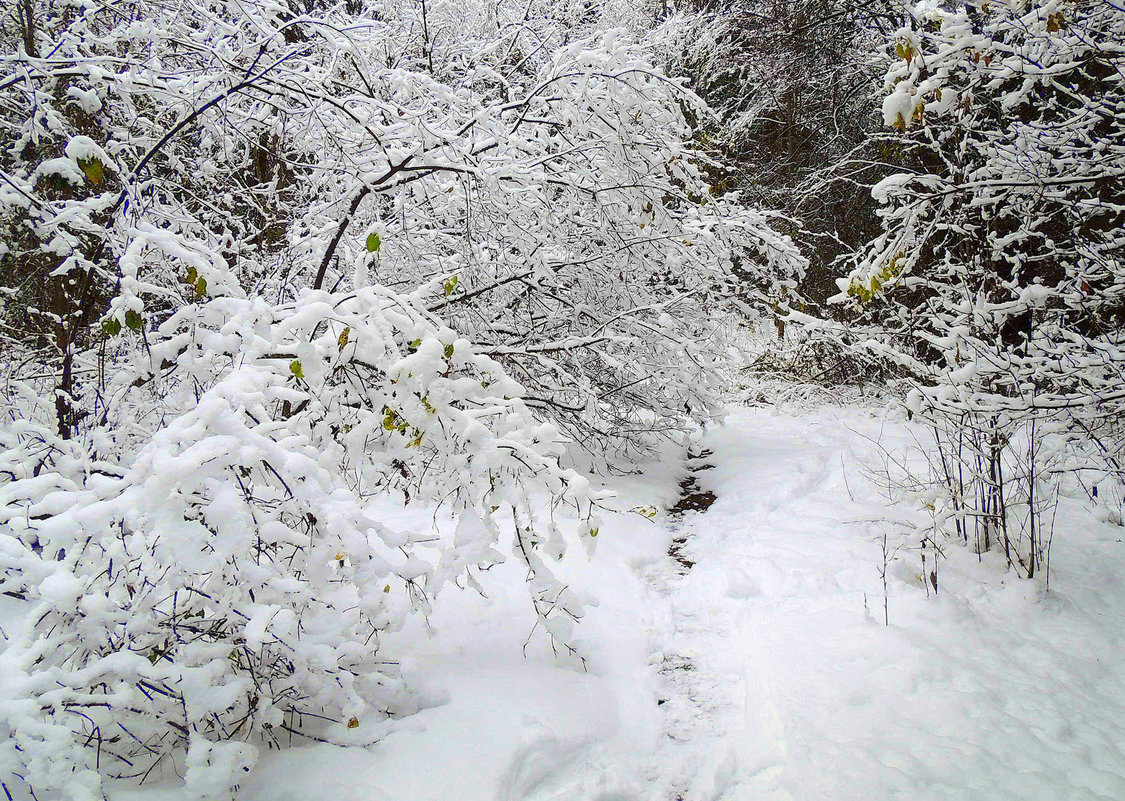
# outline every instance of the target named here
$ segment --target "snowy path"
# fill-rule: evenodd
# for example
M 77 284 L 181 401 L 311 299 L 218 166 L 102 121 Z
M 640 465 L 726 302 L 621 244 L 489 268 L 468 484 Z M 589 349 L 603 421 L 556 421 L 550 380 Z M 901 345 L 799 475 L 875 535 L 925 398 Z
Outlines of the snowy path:
M 1056 588 L 1048 595 L 955 547 L 942 567 L 942 595 L 928 599 L 914 554 L 902 552 L 891 566 L 890 627 L 883 626 L 880 527 L 863 521 L 895 516 L 863 479 L 855 457 L 870 459 L 872 446 L 850 428 L 875 436 L 875 422 L 860 418 L 799 420 L 746 410 L 707 439 L 718 467 L 702 479 L 719 497 L 709 512 L 692 520 L 685 555 L 696 564 L 686 576 L 666 583 L 668 623 L 661 646 L 672 664 L 691 664 L 688 671 L 666 671 L 669 747 L 668 798 L 703 799 L 1021 799 L 1125 799 L 1125 596 L 1119 587 L 1125 561 L 1120 529 L 1062 532 L 1056 555 Z
M 665 653 L 668 719 L 673 770 L 668 797 L 688 800 L 720 798 L 793 799 L 786 777 L 792 750 L 801 746 L 798 733 L 786 731 L 786 709 L 779 682 L 813 658 L 820 647 L 824 616 L 837 608 L 861 613 L 866 575 L 854 575 L 857 563 L 862 570 L 872 545 L 835 518 L 847 496 L 841 479 L 841 443 L 809 441 L 807 432 L 783 430 L 748 438 L 737 428 L 714 433 L 708 440 L 717 469 L 701 475 L 701 482 L 717 492 L 718 500 L 707 513 L 686 519 L 684 555 L 696 564 L 684 577 L 662 582 L 668 601 Z
M 593 561 L 574 553 L 563 568 L 575 587 L 599 596 L 600 604 L 580 626 L 589 673 L 559 663 L 537 639 L 523 656 L 529 616 L 516 565 L 491 572 L 488 600 L 467 593 L 442 598 L 433 622 L 437 637 L 416 628 L 389 644 L 405 654 L 404 671 L 428 698 L 431 707 L 394 725 L 381 743 L 367 749 L 311 746 L 270 754 L 244 785 L 244 801 L 371 801 L 898 801 L 1066 801 L 1125 800 L 1125 536 L 1120 528 L 1096 523 L 1070 501 L 1065 506 L 1055 547 L 1052 591 L 1005 574 L 1000 563 L 954 547 L 941 565 L 940 595 L 925 591 L 915 553 L 901 550 L 888 569 L 889 626 L 883 625 L 881 534 L 903 538 L 905 511 L 888 506 L 864 475 L 858 461 L 874 458 L 876 436 L 893 446 L 907 441 L 906 429 L 865 412 L 830 409 L 800 418 L 744 408 L 704 439 L 716 467 L 697 476 L 718 498 L 707 512 L 655 522 L 624 512 L 607 520 Z M 679 475 L 658 468 L 646 477 L 618 480 L 623 507 L 674 504 Z M 690 571 L 667 555 L 672 539 L 683 536 Z

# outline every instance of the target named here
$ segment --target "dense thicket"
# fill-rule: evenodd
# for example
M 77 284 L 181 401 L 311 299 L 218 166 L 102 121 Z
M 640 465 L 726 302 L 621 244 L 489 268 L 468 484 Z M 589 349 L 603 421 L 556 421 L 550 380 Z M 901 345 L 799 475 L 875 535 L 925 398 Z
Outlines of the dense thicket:
M 804 261 L 767 215 L 712 194 L 684 114 L 702 103 L 660 69 L 627 29 L 631 11 L 562 3 L 531 5 L 391 3 L 369 8 L 134 0 L 96 5 L 26 1 L 6 18 L 0 88 L 0 271 L 5 419 L 0 431 L 0 589 L 29 604 L 22 629 L 4 634 L 0 774 L 7 789 L 99 798 L 101 776 L 146 777 L 176 767 L 198 798 L 222 798 L 254 759 L 254 743 L 279 743 L 282 732 L 345 743 L 373 738 L 380 719 L 411 709 L 411 699 L 379 637 L 427 609 L 441 587 L 511 557 L 525 565 L 534 623 L 564 653 L 585 602 L 552 577 L 548 562 L 578 540 L 591 550 L 599 530 L 586 480 L 559 465 L 569 433 L 597 455 L 709 414 L 722 384 L 722 308 L 749 303 L 759 289 L 796 281 Z M 454 532 L 397 531 L 372 512 L 372 498 L 438 501 L 460 519 Z
M 1121 476 L 1125 303 L 1125 271 L 1122 266 L 1125 156 L 1125 10 L 1110 2 L 1010 1 L 947 9 L 932 4 L 918 9 L 888 46 L 884 121 L 917 168 L 887 177 L 874 188 L 883 232 L 858 255 L 856 269 L 841 282 L 842 298 L 863 309 L 867 322 L 855 331 L 861 344 L 896 362 L 911 378 L 910 409 L 934 425 L 942 450 L 943 504 L 962 537 L 975 536 L 983 549 L 998 544 L 1030 576 L 1045 567 L 1049 541 L 1043 530 L 1059 475 L 1075 475 L 1094 496 L 1099 482 Z
M 873 54 L 897 27 L 902 5 L 892 0 L 871 0 L 859 3 L 840 0 L 697 0 L 680 15 L 665 22 L 656 34 L 675 69 L 689 75 L 694 89 L 716 110 L 715 119 L 701 121 L 701 142 L 723 162 L 719 185 L 739 190 L 764 207 L 782 210 L 789 216 L 788 229 L 811 263 L 800 289 L 806 299 L 820 305 L 834 292 L 835 260 L 855 249 L 877 233 L 873 201 L 867 188 L 886 173 L 888 152 L 877 143 L 873 126 L 877 117 L 880 68 Z

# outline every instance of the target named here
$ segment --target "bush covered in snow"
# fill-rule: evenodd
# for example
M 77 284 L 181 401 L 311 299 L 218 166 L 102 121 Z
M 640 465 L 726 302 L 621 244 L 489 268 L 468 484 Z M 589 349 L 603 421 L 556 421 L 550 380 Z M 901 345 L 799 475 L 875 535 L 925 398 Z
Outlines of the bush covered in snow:
M 1122 176 L 1125 172 L 1124 84 L 1120 43 L 1125 37 L 1125 10 L 1112 2 L 1000 1 L 951 8 L 939 3 L 922 3 L 886 48 L 885 124 L 899 132 L 892 142 L 916 168 L 888 177 L 874 188 L 884 232 L 858 255 L 854 271 L 840 282 L 840 300 L 854 305 L 870 324 L 853 332 L 860 347 L 892 361 L 912 376 L 908 409 L 934 425 L 942 455 L 943 504 L 962 537 L 976 537 L 982 548 L 999 547 L 1029 576 L 1044 568 L 1054 478 L 1071 472 L 1088 487 L 1122 478 L 1121 418 L 1125 408 L 1125 289 Z
M 23 629 L 13 633 L 2 656 L 5 738 L 0 762 L 40 791 L 54 788 L 71 798 L 99 797 L 91 760 L 107 775 L 140 776 L 185 745 L 187 786 L 202 798 L 215 798 L 253 759 L 253 748 L 223 741 L 275 741 L 287 731 L 336 742 L 362 740 L 364 722 L 409 711 L 411 700 L 378 638 L 414 612 L 425 614 L 434 595 L 451 579 L 506 558 L 498 549 L 500 522 L 515 515 L 522 532 L 516 556 L 527 563 L 536 611 L 549 633 L 564 631 L 557 618 L 579 618 L 583 605 L 551 577 L 535 546 L 557 557 L 565 547 L 562 531 L 533 511 L 541 494 L 574 505 L 583 519 L 591 512 L 585 481 L 557 466 L 561 443 L 557 429 L 534 419 L 502 367 L 420 311 L 425 298 L 369 288 L 343 294 L 307 292 L 290 305 L 227 297 L 186 305 L 142 336 L 127 330 L 113 339 L 124 361 L 102 390 L 115 400 L 103 424 L 84 440 L 63 440 L 48 427 L 27 421 L 5 425 L 3 591 L 23 594 L 31 605 Z M 371 516 L 369 497 L 393 488 L 410 493 L 437 486 L 462 520 L 452 541 L 417 552 L 428 532 L 394 530 Z M 183 365 L 138 381 L 146 364 Z M 167 258 L 158 243 L 150 241 L 152 257 Z

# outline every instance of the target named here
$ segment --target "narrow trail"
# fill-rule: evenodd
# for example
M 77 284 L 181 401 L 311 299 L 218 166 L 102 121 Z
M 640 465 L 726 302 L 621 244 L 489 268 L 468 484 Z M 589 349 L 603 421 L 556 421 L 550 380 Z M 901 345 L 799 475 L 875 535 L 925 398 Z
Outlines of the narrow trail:
M 711 476 L 717 459 L 728 469 L 732 460 L 749 459 L 748 444 L 726 441 L 720 436 L 713 446 L 720 449 L 718 456 L 709 448 L 688 458 L 689 474 L 680 485 L 681 497 L 669 511 L 671 532 L 670 568 L 651 572 L 648 580 L 664 602 L 659 668 L 666 736 L 661 797 L 673 801 L 731 798 L 787 800 L 793 798 L 777 780 L 786 756 L 785 736 L 769 679 L 754 650 L 757 620 L 746 606 L 760 590 L 745 566 L 754 563 L 759 543 L 748 534 L 797 496 L 815 493 L 824 485 L 824 470 L 809 479 L 802 464 L 784 457 L 783 448 L 765 449 L 755 441 L 754 470 L 738 465 L 747 486 L 717 493 Z M 778 494 L 772 487 L 792 487 Z
M 694 619 L 692 613 L 674 606 L 678 584 L 696 564 L 687 554 L 693 534 L 693 521 L 711 507 L 717 499 L 715 493 L 700 486 L 700 474 L 715 467 L 708 461 L 714 451 L 703 449 L 689 454 L 686 460 L 688 475 L 679 483 L 680 496 L 668 512 L 673 537 L 668 552 L 672 569 L 671 576 L 666 572 L 653 582 L 668 605 L 664 629 L 666 636 L 661 640 L 659 656 L 660 696 L 658 702 L 664 714 L 666 734 L 671 745 L 671 764 L 675 765 L 677 746 L 714 740 L 722 736 L 722 730 L 714 725 L 724 700 L 717 691 L 716 677 L 700 670 L 698 649 L 693 641 L 716 636 L 723 621 Z M 666 780 L 664 791 L 669 799 L 684 801 L 694 781 L 690 764 L 686 759 Z
M 677 521 L 682 521 L 683 516 L 688 512 L 701 513 L 706 512 L 715 502 L 716 496 L 712 491 L 701 488 L 697 475 L 704 471 L 713 469 L 714 465 L 706 461 L 714 455 L 712 450 L 704 449 L 697 452 L 689 452 L 686 461 L 688 475 L 679 483 L 680 495 L 676 503 L 668 511 L 669 517 Z M 683 572 L 690 570 L 695 564 L 683 554 L 687 541 L 687 533 L 682 533 L 674 537 L 668 553 L 680 566 Z

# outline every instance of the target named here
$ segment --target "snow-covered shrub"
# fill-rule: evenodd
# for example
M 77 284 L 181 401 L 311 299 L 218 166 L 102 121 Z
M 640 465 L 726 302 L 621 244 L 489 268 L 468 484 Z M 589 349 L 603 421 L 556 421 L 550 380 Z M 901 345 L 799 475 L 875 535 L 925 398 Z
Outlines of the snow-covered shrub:
M 815 330 L 802 326 L 789 327 L 784 336 L 779 337 L 773 325 L 762 325 L 747 335 L 743 368 L 740 373 L 740 391 L 737 397 L 748 403 L 774 406 L 803 407 L 822 405 L 860 404 L 888 394 L 887 386 L 895 377 L 889 374 L 884 363 L 859 350 L 843 348 L 831 337 L 818 337 Z
M 771 215 L 741 206 L 736 195 L 717 196 L 707 182 L 706 158 L 692 147 L 684 109 L 708 113 L 689 91 L 653 66 L 646 49 L 618 30 L 571 43 L 516 68 L 485 59 L 471 60 L 456 74 L 456 92 L 421 66 L 408 77 L 376 59 L 366 62 L 363 86 L 373 86 L 376 97 L 350 97 L 346 109 L 379 128 L 376 142 L 334 108 L 316 108 L 317 122 L 334 131 L 347 129 L 354 142 L 347 152 L 364 167 L 342 180 L 337 172 L 324 174 L 350 202 L 354 215 L 324 232 L 335 237 L 328 252 L 361 255 L 373 245 L 360 274 L 342 270 L 325 254 L 323 282 L 417 282 L 445 274 L 448 297 L 430 308 L 493 355 L 529 388 L 528 403 L 598 452 L 648 430 L 682 426 L 689 415 L 700 417 L 715 405 L 722 383 L 721 313 L 755 301 L 756 293 L 794 285 L 805 263 L 789 239 L 773 230 Z M 522 41 L 504 27 L 484 52 L 514 48 Z M 325 203 L 309 215 L 318 221 L 339 202 L 337 193 L 319 192 Z M 435 73 L 455 60 L 435 44 Z
M 1076 3 L 1053 0 L 992 0 L 963 6 L 923 3 L 889 44 L 885 123 L 898 132 L 895 143 L 918 170 L 891 176 L 875 187 L 884 232 L 863 252 L 853 273 L 840 281 L 841 296 L 874 323 L 859 332 L 862 346 L 901 365 L 913 378 L 908 408 L 935 427 L 945 459 L 942 482 L 962 536 L 975 532 L 983 547 L 999 546 L 1030 576 L 1044 567 L 1045 545 L 1039 513 L 1053 489 L 1043 478 L 1073 471 L 1122 477 L 1120 422 L 1125 406 L 1125 286 L 1122 176 L 1125 172 L 1125 81 L 1120 43 L 1125 37 L 1125 9 L 1104 0 Z M 1017 525 L 1025 538 L 1021 544 L 1011 528 Z
M 104 420 L 82 439 L 63 440 L 51 428 L 49 407 L 4 425 L 1 590 L 22 594 L 30 605 L 23 628 L 12 633 L 0 658 L 0 714 L 6 734 L 0 750 L 0 775 L 16 774 L 40 793 L 53 790 L 68 798 L 99 798 L 99 775 L 139 777 L 183 748 L 186 784 L 199 798 L 220 798 L 254 760 L 253 742 L 275 742 L 290 732 L 335 742 L 363 742 L 378 728 L 367 724 L 411 710 L 411 699 L 378 639 L 413 611 L 423 613 L 445 582 L 502 560 L 498 522 L 515 518 L 522 532 L 514 555 L 527 563 L 536 612 L 546 630 L 566 645 L 567 623 L 582 615 L 582 603 L 551 576 L 535 547 L 559 557 L 567 542 L 555 524 L 534 511 L 543 496 L 574 505 L 580 518 L 589 519 L 587 482 L 556 465 L 562 442 L 555 427 L 535 420 L 502 367 L 424 312 L 428 290 L 408 296 L 371 286 L 349 293 L 306 292 L 291 304 L 228 295 L 187 303 L 157 324 L 107 337 L 105 347 L 119 352 L 118 369 L 103 376 Z M 395 530 L 371 515 L 369 498 L 392 487 L 411 494 L 435 486 L 461 518 L 454 540 L 418 551 L 423 532 Z M 160 261 L 177 245 L 154 237 L 143 254 Z

